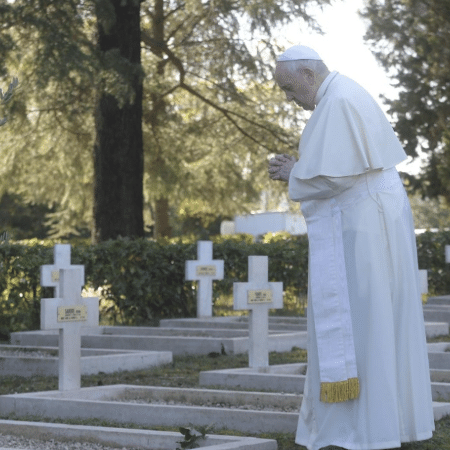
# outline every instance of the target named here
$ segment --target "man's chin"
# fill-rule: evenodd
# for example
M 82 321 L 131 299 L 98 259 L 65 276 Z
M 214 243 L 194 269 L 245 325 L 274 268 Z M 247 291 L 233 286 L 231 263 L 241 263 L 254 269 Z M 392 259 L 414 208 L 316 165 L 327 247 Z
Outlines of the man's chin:
M 294 99 L 294 103 L 299 107 L 303 109 L 308 111 L 312 111 L 314 108 L 309 105 L 306 104 L 301 102 Z
M 310 106 L 305 104 L 300 103 L 297 103 L 298 106 L 307 111 L 313 111 L 311 110 L 315 109 Z

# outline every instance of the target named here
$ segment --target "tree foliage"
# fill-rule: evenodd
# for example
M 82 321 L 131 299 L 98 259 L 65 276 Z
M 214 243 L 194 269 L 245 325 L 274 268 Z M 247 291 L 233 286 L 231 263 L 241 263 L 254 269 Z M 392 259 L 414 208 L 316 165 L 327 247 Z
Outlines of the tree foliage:
M 423 199 L 420 194 L 415 194 L 409 196 L 415 227 L 417 229 L 439 229 L 443 230 L 449 228 L 450 220 L 450 210 L 441 197 L 429 199 Z
M 1 88 L 0 91 L 0 105 L 4 105 L 8 103 L 11 99 L 16 88 L 18 84 L 18 80 L 17 78 L 13 78 L 13 79 L 5 93 L 4 94 Z M 7 118 L 6 117 L 2 119 L 0 119 L 0 126 L 2 126 L 7 122 Z
M 0 73 L 11 73 L 20 74 L 22 88 L 7 105 L 10 120 L 0 136 L 1 143 L 0 150 L 3 163 L 0 169 L 0 195 L 6 191 L 19 195 L 25 202 L 46 204 L 55 211 L 47 217 L 53 234 L 60 232 L 64 234 L 76 233 L 92 222 L 92 184 L 93 178 L 92 155 L 94 123 L 94 82 L 99 69 L 95 49 L 93 17 L 85 2 L 41 0 L 18 0 L 12 3 L 4 1 L 0 2 L 2 29 L 0 44 Z
M 16 240 L 30 239 L 34 238 L 43 239 L 48 236 L 49 230 L 45 223 L 45 215 L 53 212 L 44 205 L 36 204 L 25 205 L 19 195 L 5 193 L 0 200 L 0 232 L 5 233 L 13 239 Z
M 416 159 L 419 148 L 427 155 L 428 159 L 423 171 L 418 177 L 409 176 L 410 187 L 427 197 L 436 197 L 442 195 L 450 204 L 450 129 L 448 125 L 450 118 L 450 3 L 446 0 L 369 0 L 363 15 L 370 23 L 366 36 L 377 58 L 385 68 L 399 89 L 399 99 L 385 99 L 395 120 L 395 128 L 408 155 Z
M 290 152 L 296 147 L 303 118 L 286 105 L 272 80 L 275 53 L 280 50 L 272 33 L 275 28 L 296 19 L 302 27 L 316 26 L 307 9 L 308 4 L 326 4 L 329 0 L 273 0 L 237 2 L 226 0 L 144 0 L 141 4 L 141 23 L 143 86 L 144 189 L 146 223 L 165 223 L 160 232 L 168 235 L 169 216 L 207 218 L 213 212 L 230 216 L 251 209 L 259 199 L 261 190 L 272 190 L 274 196 L 281 192 L 278 186 L 271 186 L 266 175 L 266 159 L 273 152 Z M 130 94 L 123 66 L 111 55 L 110 59 L 101 58 L 96 48 L 96 20 L 103 21 L 107 27 L 111 17 L 110 0 L 17 0 L 11 4 L 3 0 L 0 5 L 3 33 L 0 43 L 1 61 L 0 73 L 17 73 L 22 80 L 24 89 L 10 103 L 10 115 L 14 114 L 14 124 L 2 136 L 1 156 L 5 163 L 0 170 L 0 193 L 8 189 L 29 201 L 43 202 L 57 209 L 49 219 L 55 234 L 76 233 L 80 228 L 92 225 L 93 183 L 94 171 L 92 157 L 95 127 L 93 118 L 96 81 L 107 80 L 107 91 L 120 102 Z

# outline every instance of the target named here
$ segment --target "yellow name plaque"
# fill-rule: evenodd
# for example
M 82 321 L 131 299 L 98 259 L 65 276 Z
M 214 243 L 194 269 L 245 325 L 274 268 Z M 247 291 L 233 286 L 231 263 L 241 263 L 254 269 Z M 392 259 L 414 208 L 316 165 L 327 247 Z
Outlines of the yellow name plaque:
M 266 303 L 270 303 L 274 300 L 273 299 L 272 291 L 270 289 L 266 290 L 249 290 L 247 296 L 247 303 L 249 304 Z
M 87 307 L 84 305 L 74 305 L 72 306 L 64 306 L 58 307 L 57 312 L 58 317 L 57 318 L 57 322 L 74 322 L 87 321 Z
M 212 265 L 201 265 L 196 267 L 196 275 L 199 276 L 216 276 L 216 266 Z
M 56 282 L 59 281 L 60 277 L 60 273 L 59 270 L 55 270 L 51 272 L 51 278 L 52 282 Z

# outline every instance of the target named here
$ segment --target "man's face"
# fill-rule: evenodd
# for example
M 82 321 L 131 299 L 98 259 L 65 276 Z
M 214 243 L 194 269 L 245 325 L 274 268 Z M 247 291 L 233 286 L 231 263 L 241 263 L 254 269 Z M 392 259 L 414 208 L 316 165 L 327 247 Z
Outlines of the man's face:
M 275 74 L 274 76 L 275 80 L 279 86 L 285 93 L 288 101 L 294 101 L 299 106 L 306 110 L 312 111 L 315 106 L 314 102 L 315 92 L 313 88 L 314 84 L 314 81 L 305 69 L 301 69 L 294 74 L 287 69 L 290 62 L 278 62 L 276 66 Z

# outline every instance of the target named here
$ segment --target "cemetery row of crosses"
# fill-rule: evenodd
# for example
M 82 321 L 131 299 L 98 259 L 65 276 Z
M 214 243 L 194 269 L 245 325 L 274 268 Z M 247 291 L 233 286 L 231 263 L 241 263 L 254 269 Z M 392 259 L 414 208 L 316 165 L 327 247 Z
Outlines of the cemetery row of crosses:
M 233 283 L 234 310 L 249 310 L 248 319 L 240 317 L 212 317 L 212 281 L 224 278 L 224 261 L 213 260 L 213 242 L 198 241 L 196 261 L 186 261 L 185 279 L 198 281 L 197 318 L 185 319 L 162 319 L 158 327 L 99 326 L 99 299 L 83 298 L 81 293 L 84 282 L 84 266 L 71 264 L 70 245 L 56 245 L 54 249 L 54 264 L 41 266 L 41 285 L 54 288 L 54 298 L 41 299 L 41 331 L 12 332 L 11 345 L 59 347 L 59 357 L 53 359 L 53 374 L 59 373 L 59 391 L 5 395 L 0 397 L 0 415 L 14 414 L 19 417 L 38 414 L 43 418 L 98 420 L 156 427 L 212 426 L 252 434 L 267 432 L 294 433 L 298 422 L 298 413 L 306 380 L 306 362 L 268 366 L 268 350 L 280 352 L 289 351 L 294 347 L 306 349 L 307 335 L 305 318 L 271 317 L 269 335 L 269 309 L 281 309 L 283 305 L 283 283 L 268 281 L 268 256 L 248 256 L 248 281 Z M 89 366 L 90 373 L 112 373 L 118 370 L 138 370 L 172 362 L 172 355 L 197 354 L 207 355 L 219 351 L 222 344 L 228 354 L 249 352 L 249 368 L 242 368 L 204 371 L 199 373 L 199 388 L 168 388 L 163 386 L 121 385 L 80 387 L 81 374 L 87 374 L 85 368 Z M 450 346 L 447 342 L 428 343 L 432 383 L 435 420 L 450 412 L 450 377 Z M 428 337 L 449 334 L 450 305 L 428 303 L 424 309 Z M 219 448 L 240 450 L 259 447 L 231 446 Z M 266 450 L 276 450 L 276 441 L 272 440 L 271 446 L 260 447 Z M 31 371 L 30 358 L 26 360 L 23 370 Z M 426 273 L 423 273 L 423 292 L 426 293 Z
M 41 285 L 54 288 L 55 298 L 41 300 L 41 330 L 59 329 L 59 390 L 71 390 L 80 388 L 81 331 L 83 327 L 95 327 L 99 325 L 99 298 L 82 298 L 81 293 L 84 283 L 84 266 L 70 264 L 70 244 L 56 244 L 54 248 L 54 264 L 41 266 Z M 249 310 L 249 367 L 268 367 L 269 309 L 281 309 L 283 305 L 283 282 L 268 282 L 268 256 L 248 256 L 248 282 L 235 282 L 233 288 L 234 310 Z M 197 294 L 197 317 L 212 317 L 212 280 L 223 279 L 224 273 L 224 260 L 212 260 L 212 241 L 199 241 L 197 245 L 198 260 L 186 262 L 186 280 L 197 280 L 199 284 Z

